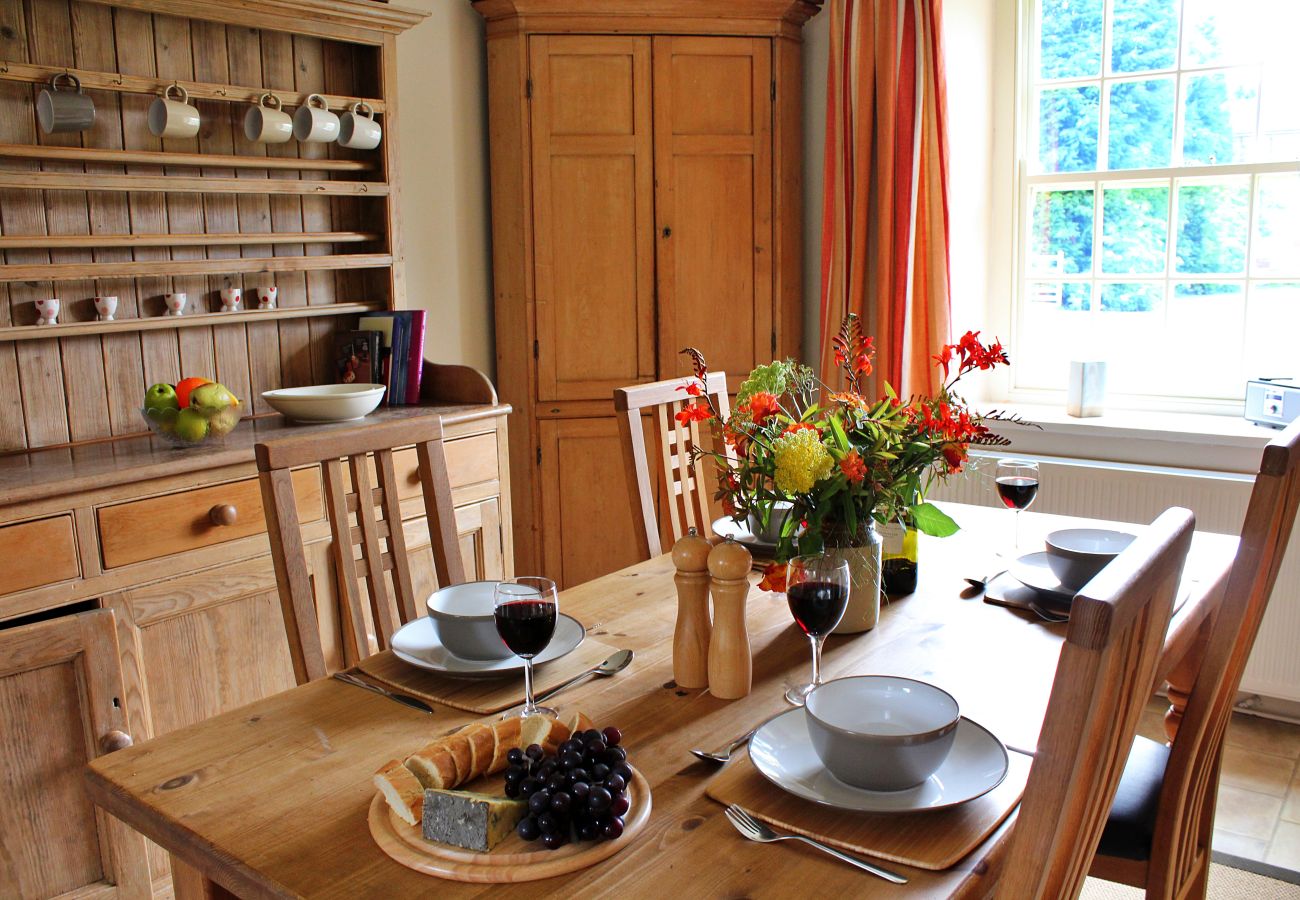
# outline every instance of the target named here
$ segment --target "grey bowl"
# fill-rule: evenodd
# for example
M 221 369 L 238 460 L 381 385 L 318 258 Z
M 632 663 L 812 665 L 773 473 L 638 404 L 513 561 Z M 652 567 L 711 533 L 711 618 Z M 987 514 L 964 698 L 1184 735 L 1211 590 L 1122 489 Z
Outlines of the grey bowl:
M 807 726 L 813 747 L 830 774 L 847 785 L 873 791 L 902 791 L 922 783 L 941 766 L 952 748 L 961 712 L 956 700 L 945 691 L 923 682 L 894 676 L 855 676 L 822 683 L 809 694 L 805 705 Z
M 1049 534 L 1046 539 L 1047 562 L 1050 568 L 1064 587 L 1072 591 L 1078 591 L 1135 539 L 1133 534 L 1106 529 L 1076 528 L 1056 531 Z
M 455 656 L 470 660 L 499 660 L 511 657 L 512 653 L 497 632 L 494 613 L 494 593 L 498 581 L 477 581 L 453 585 L 435 592 L 427 599 L 427 607 L 433 629 L 440 643 Z

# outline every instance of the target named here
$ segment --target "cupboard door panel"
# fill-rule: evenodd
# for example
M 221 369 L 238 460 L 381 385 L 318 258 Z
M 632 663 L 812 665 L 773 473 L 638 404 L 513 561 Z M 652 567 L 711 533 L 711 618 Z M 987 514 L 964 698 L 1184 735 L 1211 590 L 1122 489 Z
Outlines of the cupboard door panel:
M 632 491 L 625 459 L 628 450 L 623 444 L 616 418 L 560 419 L 540 421 L 544 503 L 542 539 L 546 574 L 565 589 L 640 561 L 637 529 L 641 528 L 636 508 L 631 502 Z
M 654 377 L 654 243 L 649 38 L 540 36 L 530 40 L 530 64 L 533 82 L 532 133 L 534 191 L 538 398 L 542 400 L 607 399 L 614 388 Z
M 773 356 L 772 179 L 772 107 L 771 42 L 766 39 L 695 37 L 655 37 L 654 42 L 656 211 L 660 378 L 690 374 L 689 360 L 678 352 L 685 346 L 699 347 L 715 371 L 726 371 L 737 384 L 755 365 Z

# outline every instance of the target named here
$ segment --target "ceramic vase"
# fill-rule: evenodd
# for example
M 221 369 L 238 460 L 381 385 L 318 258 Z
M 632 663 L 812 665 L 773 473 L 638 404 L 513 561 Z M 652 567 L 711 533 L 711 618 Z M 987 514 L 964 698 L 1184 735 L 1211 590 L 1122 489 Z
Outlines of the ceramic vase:
M 828 557 L 845 560 L 849 563 L 851 586 L 848 604 L 841 622 L 834 630 L 834 634 L 853 634 L 868 631 L 875 627 L 879 619 L 881 596 L 882 539 L 872 520 L 852 531 L 845 527 L 828 523 L 823 526 L 824 552 Z

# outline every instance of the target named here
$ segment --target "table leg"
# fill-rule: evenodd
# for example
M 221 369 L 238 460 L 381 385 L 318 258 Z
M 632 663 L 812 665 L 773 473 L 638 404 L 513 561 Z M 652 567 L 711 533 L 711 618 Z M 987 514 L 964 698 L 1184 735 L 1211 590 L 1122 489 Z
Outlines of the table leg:
M 235 895 L 210 880 L 199 871 L 173 854 L 170 858 L 172 870 L 173 887 L 175 900 L 235 900 Z
M 1167 676 L 1167 693 L 1170 705 L 1164 716 L 1164 728 L 1170 743 L 1174 740 L 1182 721 L 1190 695 L 1201 667 L 1208 642 L 1211 620 L 1207 619 L 1198 629 L 1191 645 Z

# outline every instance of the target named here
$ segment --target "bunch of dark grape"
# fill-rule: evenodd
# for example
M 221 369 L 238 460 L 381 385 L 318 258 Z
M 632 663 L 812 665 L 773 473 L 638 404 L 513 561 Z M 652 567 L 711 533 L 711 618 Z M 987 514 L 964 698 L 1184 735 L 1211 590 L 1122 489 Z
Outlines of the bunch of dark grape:
M 623 835 L 625 815 L 630 805 L 627 790 L 632 775 L 625 750 L 620 746 L 622 735 L 618 728 L 607 727 L 600 731 L 592 729 L 574 734 L 558 747 L 556 754 L 547 757 L 539 745 L 533 744 L 524 750 L 514 749 L 509 752 L 505 780 L 506 797 L 526 799 L 529 812 L 517 825 L 517 834 L 526 841 L 541 840 L 546 849 L 558 849 L 572 840 L 613 840 Z

